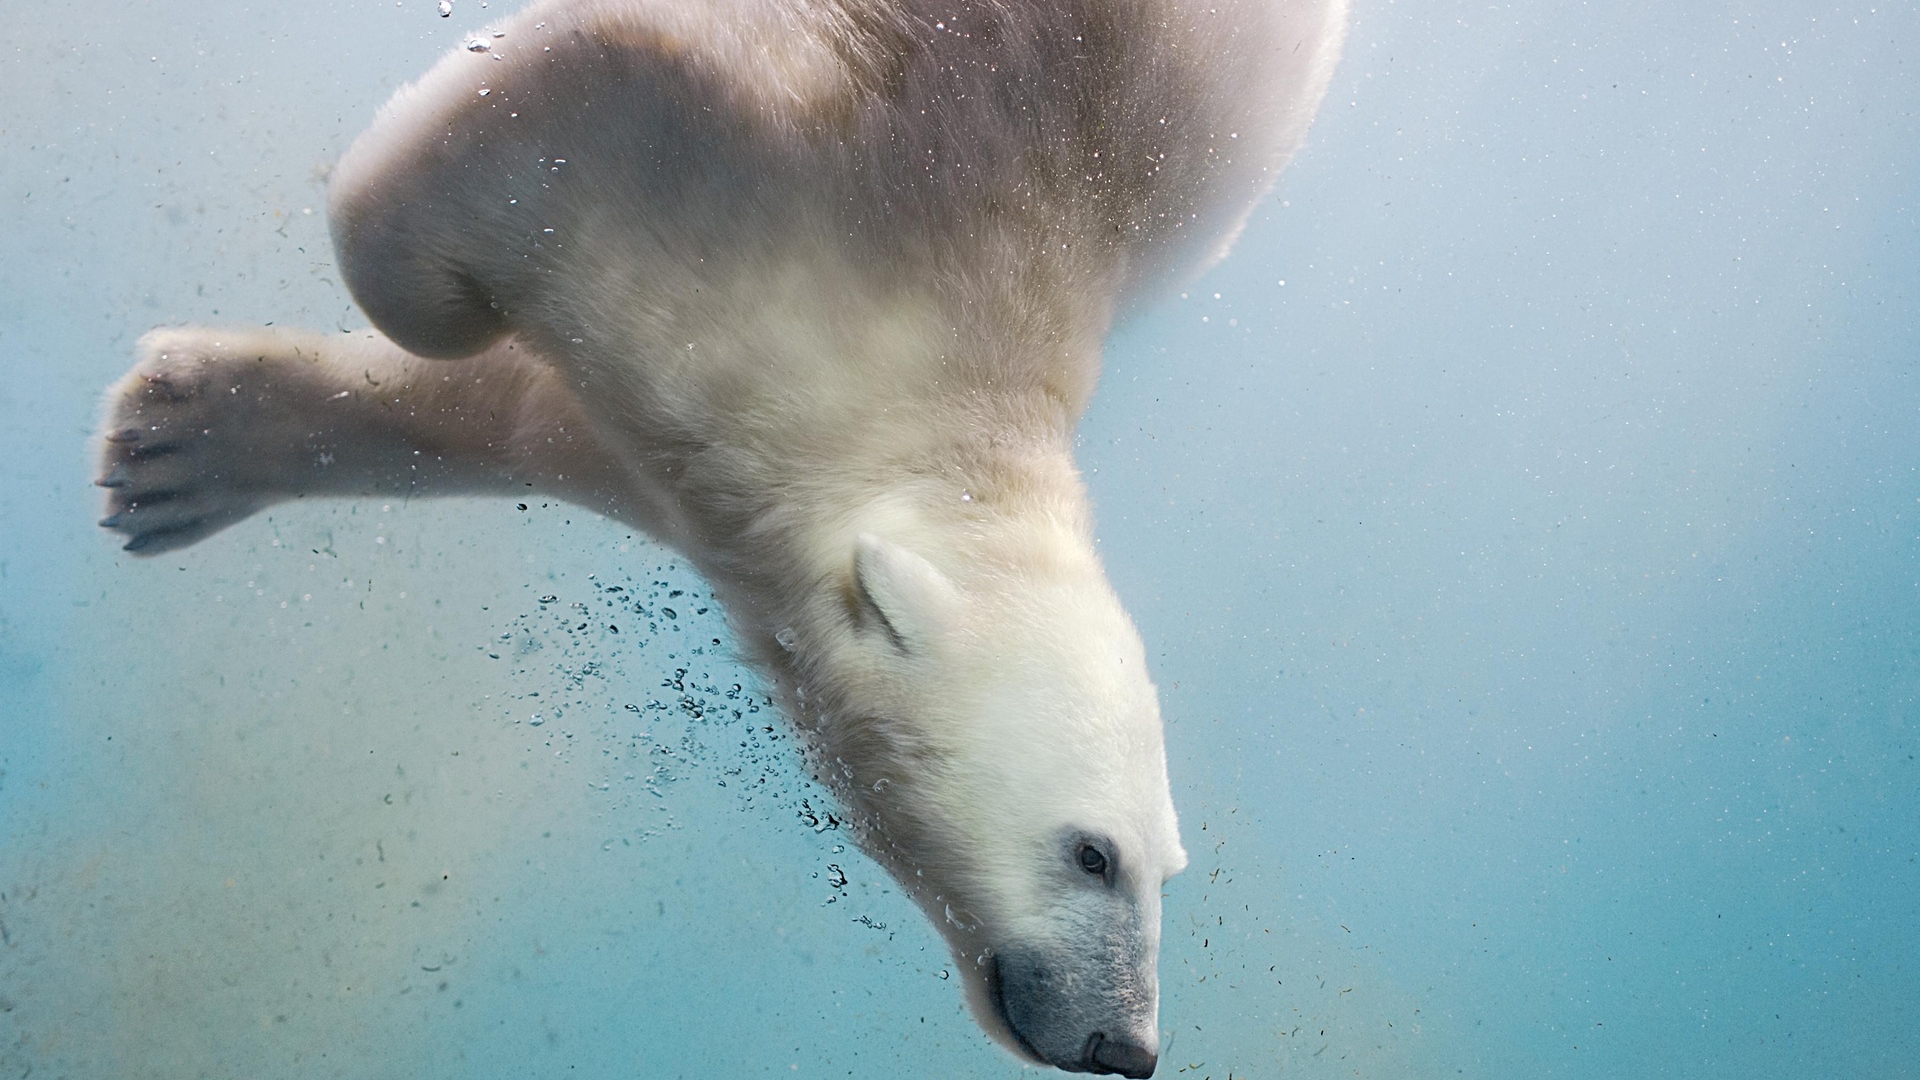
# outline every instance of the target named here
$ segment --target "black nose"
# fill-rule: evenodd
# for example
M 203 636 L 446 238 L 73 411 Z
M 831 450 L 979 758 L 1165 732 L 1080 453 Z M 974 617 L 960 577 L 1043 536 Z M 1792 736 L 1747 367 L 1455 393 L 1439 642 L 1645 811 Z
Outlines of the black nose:
M 1110 1039 L 1102 1033 L 1094 1033 L 1087 1042 L 1083 1059 L 1083 1066 L 1086 1072 L 1115 1074 L 1135 1080 L 1145 1080 L 1153 1075 L 1157 1062 L 1156 1050 L 1121 1039 Z

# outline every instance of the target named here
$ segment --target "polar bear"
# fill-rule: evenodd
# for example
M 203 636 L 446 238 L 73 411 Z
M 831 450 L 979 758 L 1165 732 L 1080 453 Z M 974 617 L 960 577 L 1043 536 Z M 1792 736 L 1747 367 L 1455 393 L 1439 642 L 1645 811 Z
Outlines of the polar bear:
M 1022 1058 L 1067 1070 L 1148 1077 L 1156 1064 L 1160 888 L 1186 864 L 1166 775 L 1161 718 L 1139 635 L 1103 575 L 1071 446 L 1110 326 L 1135 302 L 1221 254 L 1302 137 L 1327 84 L 1345 28 L 1345 0 L 547 0 L 473 37 L 391 101 L 332 173 L 328 214 L 345 282 L 378 331 L 337 336 L 279 330 L 159 329 L 142 339 L 138 364 L 110 391 L 101 474 L 112 528 L 139 554 L 177 549 L 279 500 L 310 496 L 534 492 L 570 500 L 642 529 L 688 557 L 726 603 L 742 654 L 764 674 L 876 860 L 901 882 L 949 942 L 978 1022 Z

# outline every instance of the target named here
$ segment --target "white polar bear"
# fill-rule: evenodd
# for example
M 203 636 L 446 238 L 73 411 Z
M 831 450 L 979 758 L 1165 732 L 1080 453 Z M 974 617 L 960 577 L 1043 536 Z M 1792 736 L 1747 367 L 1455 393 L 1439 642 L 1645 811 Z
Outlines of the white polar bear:
M 727 604 L 743 653 L 766 675 L 875 856 L 948 938 L 981 1025 L 1026 1058 L 1067 1070 L 1150 1076 L 1156 1059 L 1160 887 L 1186 864 L 1165 774 L 1161 721 L 1138 635 L 1103 576 L 1071 447 L 1110 325 L 1134 298 L 1220 254 L 1301 139 L 1327 83 L 1343 32 L 1345 0 L 550 0 L 478 35 L 389 103 L 332 175 L 330 221 L 346 283 L 380 332 L 341 336 L 266 330 L 159 329 L 142 340 L 140 362 L 111 392 L 101 483 L 129 551 L 152 553 L 186 545 L 277 500 L 313 495 L 541 492 L 571 500 L 646 530 L 697 565 Z

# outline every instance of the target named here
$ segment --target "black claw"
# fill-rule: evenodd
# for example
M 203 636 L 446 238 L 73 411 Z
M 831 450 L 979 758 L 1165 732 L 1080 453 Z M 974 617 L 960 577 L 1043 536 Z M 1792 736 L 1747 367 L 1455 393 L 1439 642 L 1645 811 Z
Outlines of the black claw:
M 166 489 L 143 492 L 136 498 L 128 500 L 127 510 L 132 511 L 144 507 L 151 507 L 176 501 L 189 495 L 189 491 L 182 489 Z
M 146 461 L 178 451 L 182 445 L 178 440 L 159 443 L 127 446 L 121 453 L 128 461 Z
M 205 519 L 197 519 L 187 523 L 149 531 L 132 538 L 121 549 L 136 554 L 151 550 L 155 553 L 190 543 L 197 538 L 197 533 L 205 527 Z

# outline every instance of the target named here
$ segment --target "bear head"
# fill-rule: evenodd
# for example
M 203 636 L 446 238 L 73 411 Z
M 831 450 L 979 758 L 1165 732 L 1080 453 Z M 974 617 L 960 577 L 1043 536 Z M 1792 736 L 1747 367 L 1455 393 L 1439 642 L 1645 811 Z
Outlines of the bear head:
M 903 884 L 947 939 L 978 1022 L 1001 1042 L 1030 1060 L 1070 1071 L 1150 1076 L 1158 1046 L 1156 973 L 1162 885 L 1186 864 L 1168 784 L 1160 712 L 1139 636 L 1111 589 L 1089 543 L 1067 531 L 1038 530 L 997 554 L 955 557 L 950 545 L 929 546 L 948 560 L 946 570 L 904 544 L 860 534 L 837 610 L 803 650 L 788 633 L 791 708 L 812 737 L 815 759 L 853 816 L 863 846 Z

